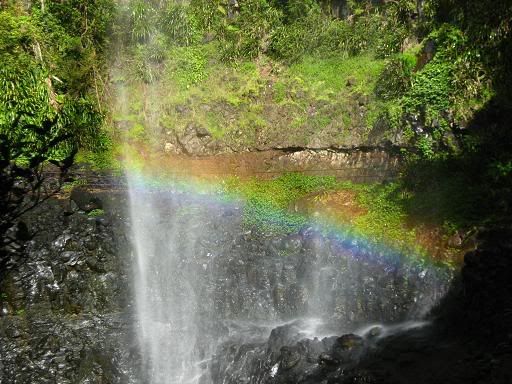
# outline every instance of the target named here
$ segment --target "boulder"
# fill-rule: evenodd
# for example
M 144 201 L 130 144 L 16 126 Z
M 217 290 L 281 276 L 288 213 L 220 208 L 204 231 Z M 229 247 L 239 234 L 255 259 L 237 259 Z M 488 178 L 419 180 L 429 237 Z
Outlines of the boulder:
M 78 186 L 73 188 L 70 197 L 70 202 L 75 203 L 78 209 L 87 213 L 96 209 L 103 209 L 103 204 L 100 198 L 89 191 L 86 187 L 82 186 Z

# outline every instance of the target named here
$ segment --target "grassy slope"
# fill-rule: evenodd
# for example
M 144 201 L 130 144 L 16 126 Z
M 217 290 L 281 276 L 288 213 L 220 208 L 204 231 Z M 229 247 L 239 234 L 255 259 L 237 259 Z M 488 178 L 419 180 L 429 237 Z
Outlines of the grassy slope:
M 384 61 L 366 55 L 349 58 L 338 57 L 322 58 L 305 57 L 301 62 L 291 66 L 285 66 L 263 56 L 252 62 L 244 62 L 234 66 L 222 62 L 218 56 L 216 43 L 201 46 L 176 48 L 169 52 L 167 60 L 160 66 L 152 69 L 159 77 L 149 85 L 140 81 L 124 82 L 129 96 L 128 107 L 114 113 L 114 123 L 125 128 L 129 138 L 147 141 L 161 150 L 166 139 L 170 135 L 183 133 L 190 126 L 205 128 L 215 138 L 235 149 L 264 148 L 275 146 L 324 146 L 364 141 L 373 123 L 372 118 L 375 114 L 376 103 L 372 103 L 376 78 L 384 66 Z

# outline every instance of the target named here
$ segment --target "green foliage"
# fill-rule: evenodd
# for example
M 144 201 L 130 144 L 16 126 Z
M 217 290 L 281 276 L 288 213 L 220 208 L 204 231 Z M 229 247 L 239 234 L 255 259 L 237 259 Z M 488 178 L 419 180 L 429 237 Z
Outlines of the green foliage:
M 8 12 L 0 11 L 0 34 L 2 37 L 0 40 L 0 58 L 4 66 L 10 66 L 16 64 L 27 67 L 34 65 L 33 49 L 36 42 L 41 36 L 40 30 L 32 22 L 30 16 L 16 16 Z
M 459 57 L 463 62 L 477 64 L 465 67 L 464 72 L 475 74 L 483 69 L 489 80 L 493 80 L 493 86 L 498 92 L 501 100 L 510 104 L 510 94 L 509 89 L 511 88 L 510 63 L 512 56 L 512 46 L 510 36 L 510 22 L 512 15 L 512 9 L 508 1 L 474 0 L 431 0 L 429 4 L 429 9 L 433 19 L 434 26 L 436 27 L 444 23 L 454 25 L 462 32 L 466 39 L 464 46 L 464 51 L 471 54 L 465 57 L 464 53 Z
M 396 32 L 399 27 L 387 25 L 384 16 L 377 13 L 368 14 L 353 21 L 330 19 L 318 12 L 310 12 L 305 16 L 291 23 L 278 26 L 272 36 L 271 46 L 271 54 L 275 57 L 290 62 L 298 61 L 303 55 L 311 54 L 323 57 L 346 55 L 344 56 L 352 56 L 371 51 L 378 52 L 380 56 L 384 57 L 399 50 L 404 36 Z M 394 39 L 392 43 L 386 41 Z
M 110 0 L 85 1 L 73 0 L 64 2 L 50 1 L 20 4 L 17 0 L 4 3 L 0 6 L 0 88 L 0 184 L 0 235 L 6 244 L 15 241 L 9 234 L 9 230 L 20 216 L 54 193 L 60 188 L 64 175 L 72 164 L 79 149 L 103 150 L 101 128 L 102 124 L 103 79 L 105 59 L 104 54 L 107 43 L 114 2 Z M 58 177 L 47 179 L 44 172 L 49 162 L 59 169 Z M 8 267 L 5 251 L 0 249 L 0 271 Z
M 432 158 L 430 159 L 420 159 L 406 171 L 404 179 L 404 189 L 409 191 L 405 203 L 407 211 L 412 215 L 431 225 L 442 225 L 457 229 L 470 227 L 481 220 L 489 213 L 484 214 L 482 189 L 474 183 L 470 175 L 460 171 L 455 161 L 451 164 L 442 160 Z
M 188 46 L 198 42 L 200 39 L 200 34 L 197 20 L 189 7 L 182 4 L 174 4 L 170 1 L 160 17 L 159 24 L 161 30 L 169 40 L 172 45 L 183 46 Z
M 101 52 L 107 47 L 109 40 L 108 38 L 115 9 L 115 2 L 111 0 L 96 0 L 92 1 L 78 0 L 69 0 L 65 2 L 57 1 L 48 1 L 47 4 L 48 9 L 44 14 L 41 10 L 40 17 L 43 22 L 48 22 L 53 23 L 52 29 L 58 26 L 63 30 L 66 35 L 79 38 L 82 46 L 86 48 L 92 48 L 97 52 Z M 34 3 L 32 10 L 33 13 L 37 14 L 39 4 Z
M 83 179 L 76 179 L 75 181 L 69 182 L 64 183 L 62 187 L 62 191 L 67 192 L 71 192 L 75 187 L 80 186 L 87 185 L 87 180 Z
M 160 49 L 157 39 L 155 42 L 146 44 L 137 44 L 133 50 L 133 61 L 130 67 L 130 80 L 140 80 L 147 84 L 151 84 L 160 78 L 160 58 L 164 59 L 166 52 Z
M 11 154 L 6 159 L 29 159 L 40 156 L 55 160 L 62 160 L 66 158 L 80 146 L 91 147 L 95 145 L 101 121 L 91 102 L 86 99 L 74 99 L 66 96 L 53 93 L 48 75 L 42 69 L 26 70 L 2 69 L 0 73 L 0 83 L 4 91 L 0 96 L 0 133 L 9 144 Z M 46 126 L 48 121 L 54 122 L 50 127 Z
M 172 61 L 168 62 L 167 71 L 171 77 L 175 80 L 182 89 L 186 89 L 193 85 L 206 79 L 207 75 L 207 59 L 205 51 L 200 47 L 175 47 L 171 53 Z
M 512 176 L 512 160 L 504 160 L 506 161 L 495 160 L 491 165 L 489 170 L 490 176 L 494 178 L 495 180 L 499 180 L 508 178 Z
M 295 22 L 295 21 L 308 18 L 314 15 L 321 15 L 321 10 L 320 6 L 318 2 L 314 0 L 288 0 L 284 7 L 285 21 Z
M 465 58 L 471 55 L 468 50 L 464 34 L 457 28 L 446 25 L 442 25 L 427 36 L 424 44 L 437 47 L 434 57 L 418 70 L 416 60 L 407 52 L 390 60 L 378 80 L 375 91 L 380 98 L 391 102 L 388 106 L 401 105 L 402 117 L 398 119 L 396 115 L 397 108 L 393 111 L 387 110 L 382 115 L 390 127 L 400 127 L 406 130 L 410 143 L 414 145 L 417 154 L 427 159 L 432 159 L 438 156 L 442 157 L 456 149 L 450 134 L 450 128 L 454 123 L 454 119 L 467 118 L 471 110 L 479 100 L 485 100 L 487 92 L 485 84 L 474 79 L 472 73 L 463 67 L 472 67 Z M 418 131 L 413 131 L 406 125 L 412 121 L 423 128 Z
M 225 181 L 224 192 L 242 198 L 246 202 L 244 210 L 244 221 L 246 225 L 259 227 L 268 232 L 287 233 L 295 231 L 315 219 L 303 215 L 290 212 L 290 206 L 301 199 L 311 195 L 322 196 L 321 192 L 350 191 L 355 193 L 355 201 L 364 211 L 353 217 L 350 230 L 360 235 L 374 240 L 391 244 L 397 247 L 419 250 L 416 241 L 415 231 L 410 229 L 406 224 L 408 217 L 406 206 L 407 200 L 401 192 L 403 187 L 398 183 L 380 184 L 355 184 L 348 182 L 339 182 L 333 177 L 308 176 L 300 173 L 290 173 L 271 180 L 261 180 L 257 179 L 243 180 L 233 178 Z
M 366 94 L 372 93 L 376 78 L 383 68 L 383 61 L 375 59 L 368 55 L 345 59 L 335 56 L 327 59 L 319 60 L 314 57 L 306 57 L 300 62 L 291 66 L 290 71 L 292 75 L 299 76 L 305 83 L 308 87 L 317 88 L 325 91 L 338 92 L 346 87 L 347 81 L 350 76 L 355 82 L 354 90 Z
M 368 211 L 354 220 L 355 230 L 367 237 L 380 241 L 384 241 L 399 247 L 404 247 L 417 248 L 416 241 L 415 230 L 407 228 L 407 212 L 404 206 L 404 203 L 401 186 L 395 182 L 383 185 L 379 184 L 369 185 L 359 185 L 347 184 L 347 188 L 357 191 L 357 200 L 360 205 Z
M 3 90 L 0 103 L 0 121 L 2 132 L 6 132 L 13 147 L 23 147 L 24 156 L 35 156 L 39 154 L 54 160 L 63 159 L 79 147 L 101 149 L 101 137 L 102 114 L 98 111 L 101 107 L 102 91 L 100 87 L 104 60 L 101 55 L 108 43 L 109 26 L 112 19 L 114 2 L 107 0 L 98 0 L 91 2 L 73 0 L 65 3 L 52 1 L 47 2 L 44 9 L 34 5 L 31 9 L 20 11 L 15 2 L 0 11 L 0 58 L 2 65 L 0 76 Z M 58 137 L 67 137 L 46 152 L 46 146 Z M 36 128 L 54 121 L 50 132 L 44 132 Z M 16 129 L 11 128 L 17 118 Z
M 227 22 L 220 32 L 222 41 L 225 45 L 223 52 L 223 56 L 228 60 L 234 60 L 244 58 L 254 58 L 268 50 L 274 28 L 281 23 L 282 13 L 277 9 L 273 8 L 267 0 L 246 0 L 240 3 L 240 8 L 237 14 L 231 18 L 228 18 Z
M 450 97 L 452 90 L 452 80 L 453 68 L 452 64 L 442 60 L 436 59 L 427 64 L 423 70 L 414 76 L 412 86 L 404 99 L 404 104 L 407 109 L 413 113 L 421 113 L 428 119 L 437 118 L 443 111 L 447 111 L 450 106 Z
M 399 55 L 389 60 L 384 69 L 379 76 L 376 83 L 375 92 L 377 96 L 385 100 L 388 100 L 402 97 L 410 88 L 411 86 L 413 71 L 416 65 L 416 61 L 414 56 L 404 55 Z
M 291 203 L 312 192 L 333 188 L 336 184 L 335 177 L 322 177 L 308 176 L 297 173 L 290 173 L 268 181 L 253 179 L 246 181 L 235 178 L 226 180 L 224 187 L 225 192 L 242 198 L 247 202 L 244 211 L 244 222 L 250 226 L 260 226 L 270 232 L 283 232 L 288 233 L 297 230 L 306 223 L 306 218 L 300 215 L 290 213 L 285 211 Z
M 103 216 L 105 213 L 106 212 L 102 209 L 95 209 L 91 211 L 88 214 L 89 217 L 96 217 Z
M 131 0 L 130 3 L 132 27 L 132 36 L 135 41 L 139 42 L 143 42 L 148 40 L 155 30 L 156 25 L 155 21 L 157 15 L 157 11 L 151 2 L 143 0 Z
M 314 13 L 293 23 L 281 25 L 275 28 L 270 45 L 270 52 L 272 56 L 287 62 L 293 62 L 297 61 L 305 54 L 312 51 L 319 46 L 324 34 L 322 30 L 325 28 L 325 19 L 320 15 Z
M 227 12 L 226 9 L 226 5 L 224 0 L 191 0 L 190 4 L 198 24 L 199 29 L 207 33 L 212 33 L 219 30 L 224 23 Z

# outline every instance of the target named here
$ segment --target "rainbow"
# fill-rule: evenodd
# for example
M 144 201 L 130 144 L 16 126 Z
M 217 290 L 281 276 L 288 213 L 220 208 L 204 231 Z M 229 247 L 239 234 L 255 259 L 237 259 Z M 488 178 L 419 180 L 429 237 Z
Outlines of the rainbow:
M 282 228 L 280 236 L 288 236 L 299 235 L 305 238 L 318 236 L 328 239 L 334 251 L 347 255 L 356 260 L 367 263 L 377 264 L 389 273 L 395 273 L 400 270 L 418 274 L 435 273 L 437 277 L 445 281 L 449 280 L 453 273 L 453 267 L 434 259 L 425 251 L 401 247 L 394 244 L 378 241 L 357 232 L 351 225 L 336 222 L 329 218 L 320 216 L 308 217 L 291 213 L 267 205 L 263 211 L 263 217 L 257 222 L 249 223 L 264 236 L 272 236 L 272 233 L 266 232 L 266 228 Z M 243 211 L 249 208 L 248 201 L 241 195 L 226 190 L 223 176 L 207 177 L 190 172 L 189 176 L 183 176 L 184 171 L 178 175 L 168 164 L 156 163 L 139 164 L 125 170 L 131 189 L 136 193 L 166 194 L 171 193 L 184 196 L 189 200 L 197 204 L 209 207 L 221 207 L 227 209 L 239 208 Z M 299 218 L 300 228 L 291 226 L 290 221 Z

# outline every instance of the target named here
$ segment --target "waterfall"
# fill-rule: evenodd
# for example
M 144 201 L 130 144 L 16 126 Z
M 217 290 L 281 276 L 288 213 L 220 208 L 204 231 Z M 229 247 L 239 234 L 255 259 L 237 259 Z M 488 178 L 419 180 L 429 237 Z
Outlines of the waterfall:
M 391 324 L 381 332 L 388 334 L 417 324 L 425 310 L 435 304 L 444 293 L 448 279 L 440 275 L 440 269 L 432 266 L 415 265 L 404 259 L 392 258 L 380 248 L 345 238 L 337 234 L 322 234 L 313 229 L 290 235 L 269 235 L 255 229 L 247 230 L 242 221 L 243 203 L 220 201 L 216 195 L 196 192 L 193 187 L 182 189 L 171 184 L 152 187 L 140 173 L 128 172 L 131 230 L 134 259 L 134 292 L 136 307 L 136 329 L 142 364 L 142 376 L 151 384 L 240 382 L 255 383 L 265 382 L 273 372 L 266 362 L 276 358 L 275 353 L 270 357 L 264 353 L 269 347 L 262 347 L 270 335 L 283 324 L 293 324 L 292 332 L 279 341 L 293 343 L 303 338 L 323 337 L 351 332 L 368 335 L 368 324 Z M 244 350 L 234 356 L 231 348 Z
M 194 257 L 194 233 L 197 229 L 197 222 L 193 220 L 180 221 L 175 212 L 168 212 L 165 208 L 159 209 L 159 203 L 162 198 L 160 194 L 137 188 L 134 176 L 128 174 L 129 183 L 130 211 L 135 258 L 134 273 L 138 339 L 142 357 L 144 370 L 148 380 L 152 384 L 196 383 L 200 373 L 197 362 L 202 359 L 197 354 L 196 344 L 201 335 L 198 329 L 198 308 L 196 287 L 198 277 L 190 267 L 191 261 Z M 167 202 L 172 207 L 172 197 Z M 162 215 L 169 215 L 165 220 Z
M 184 189 L 170 179 L 161 178 L 151 165 L 140 166 L 150 152 L 160 152 L 164 148 L 140 147 L 129 134 L 131 122 L 128 118 L 119 122 L 120 132 L 125 132 L 127 147 L 125 154 L 129 201 L 130 232 L 133 266 L 134 331 L 140 358 L 134 365 L 140 366 L 142 382 L 152 384 L 267 383 L 279 374 L 279 345 L 291 345 L 305 338 L 326 337 L 364 329 L 366 335 L 368 324 L 396 323 L 417 320 L 443 296 L 449 280 L 438 268 L 410 262 L 396 251 L 334 231 L 326 231 L 313 223 L 299 233 L 277 235 L 243 225 L 243 201 L 220 199 L 216 193 L 200 193 L 188 179 L 183 181 L 189 186 Z M 127 87 L 124 80 L 118 80 L 115 113 L 131 117 L 130 93 L 144 91 L 143 111 L 145 131 L 159 133 L 159 112 L 162 91 L 157 82 Z M 124 79 L 126 58 L 122 59 L 123 51 L 112 69 L 114 79 Z M 392 324 L 384 333 L 406 328 Z

